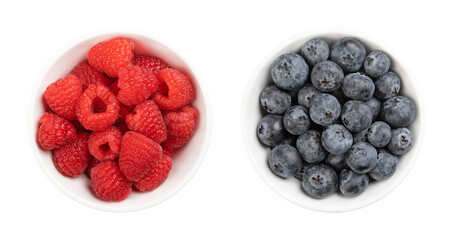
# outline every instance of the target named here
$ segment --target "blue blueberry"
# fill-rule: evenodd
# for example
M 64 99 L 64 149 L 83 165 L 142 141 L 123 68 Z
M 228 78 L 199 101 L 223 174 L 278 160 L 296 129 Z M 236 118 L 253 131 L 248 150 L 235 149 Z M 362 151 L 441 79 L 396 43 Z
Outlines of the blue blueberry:
M 268 115 L 260 119 L 257 129 L 257 132 L 259 140 L 264 144 L 270 146 L 275 146 L 279 144 L 280 142 L 286 138 L 287 134 L 284 128 L 282 118 L 283 120 L 283 117 L 279 115 Z
M 360 174 L 355 172 L 350 169 L 345 169 L 340 173 L 339 180 L 339 188 L 341 193 L 346 196 L 350 197 L 354 197 L 359 195 L 366 190 L 367 187 L 369 182 L 369 177 L 365 174 Z
M 343 105 L 341 116 L 342 121 L 345 126 L 352 132 L 358 132 L 368 128 L 372 122 L 372 114 L 370 109 L 364 102 L 356 100 L 350 100 Z
M 339 117 L 341 113 L 341 106 L 337 99 L 333 96 L 329 94 L 319 94 L 313 101 L 311 106 L 309 110 L 309 114 L 313 122 L 322 126 L 327 126 L 335 122 Z
M 364 69 L 367 74 L 371 77 L 376 78 L 380 77 L 386 73 L 387 73 L 390 67 L 390 59 L 387 54 L 379 50 L 375 50 L 371 52 L 370 52 L 366 58 L 364 64 Z
M 353 134 L 353 142 L 354 144 L 360 142 L 366 142 L 368 141 L 367 137 L 367 133 L 368 129 L 363 129 L 365 130 L 362 130 Z
M 290 133 L 294 135 L 300 135 L 307 131 L 309 129 L 310 125 L 310 118 L 309 118 L 307 109 L 304 107 L 299 105 L 295 105 L 291 107 L 285 112 L 283 119 L 283 124 L 286 130 Z
M 351 73 L 345 76 L 343 83 L 342 88 L 343 93 L 348 97 L 355 100 L 360 100 L 364 101 L 368 100 L 373 96 L 375 89 L 374 83 L 371 78 L 362 73 Z
M 271 75 L 273 80 L 276 85 L 282 89 L 287 90 L 296 90 L 300 88 L 305 82 L 308 76 L 309 72 L 309 68 L 303 57 L 297 54 L 293 53 L 288 53 L 280 56 L 274 61 L 271 67 Z
M 389 98 L 397 96 L 401 88 L 401 81 L 399 77 L 396 73 L 392 72 L 387 72 L 387 73 L 377 79 L 375 83 L 375 95 L 378 99 L 383 100 L 385 100 Z
M 352 100 L 345 96 L 343 92 L 341 87 L 335 90 L 330 93 L 332 95 L 338 100 L 341 105 L 344 105 L 344 103 L 350 100 Z
M 311 83 L 308 82 L 299 90 L 298 95 L 298 103 L 303 106 L 307 108 L 310 108 L 311 104 L 316 97 L 322 93 L 311 84 Z
M 398 128 L 393 130 L 392 131 L 392 136 L 389 143 L 388 143 L 387 147 L 389 151 L 396 155 L 401 155 L 409 151 L 411 148 L 413 144 L 413 137 L 409 129 L 405 128 Z
M 299 173 L 302 167 L 302 159 L 300 155 L 296 149 L 292 146 L 287 144 L 283 144 L 277 146 L 273 148 L 268 157 L 268 164 L 273 173 L 281 177 L 285 178 L 289 178 L 294 177 L 298 173 Z
M 265 87 L 262 91 L 260 95 L 260 101 L 263 108 L 264 109 L 269 113 L 274 114 L 283 114 L 291 105 L 291 97 L 289 93 L 285 91 L 280 89 L 275 85 L 270 85 Z
M 414 104 L 411 100 L 406 97 L 402 96 L 395 96 L 397 97 L 392 97 L 386 100 L 383 104 L 381 111 L 381 116 L 382 120 L 388 123 L 392 127 L 405 127 L 409 125 L 414 120 L 415 116 L 415 108 Z
M 358 40 L 354 38 L 350 37 L 345 37 L 334 42 L 332 46 L 331 55 L 331 59 L 336 63 L 346 72 L 354 72 L 360 69 L 365 61 L 366 55 L 366 50 L 363 44 Z
M 376 98 L 375 97 L 371 97 L 369 100 L 365 101 L 365 104 L 369 107 L 371 111 L 373 116 L 372 118 L 373 120 L 377 118 L 379 115 L 381 108 L 382 103 Z
M 371 170 L 368 174 L 371 178 L 378 181 L 385 180 L 389 178 L 393 175 L 396 170 L 396 169 L 398 162 L 398 157 L 392 154 L 386 150 L 384 149 L 379 149 L 378 152 L 378 158 L 376 166 Z
M 375 148 L 371 144 L 364 142 L 358 142 L 351 147 L 347 152 L 345 156 L 346 162 L 349 167 L 354 171 L 358 173 L 363 174 L 368 172 L 372 170 L 375 166 L 377 162 L 377 152 Z
M 321 141 L 321 132 L 314 130 L 309 130 L 303 134 L 299 136 L 296 142 L 296 147 L 299 152 L 304 160 L 309 163 L 313 163 L 320 162 L 326 158 L 327 154 L 326 150 L 323 147 Z
M 330 50 L 328 44 L 322 39 L 317 38 L 313 38 L 308 41 L 303 45 L 301 50 L 301 54 L 307 61 L 309 65 L 314 66 L 316 63 L 327 60 L 330 54 Z
M 302 180 L 302 187 L 305 192 L 310 196 L 314 198 L 320 199 L 324 198 L 333 193 L 338 189 L 338 177 L 334 169 L 328 165 L 322 164 L 315 164 L 310 167 L 306 169 L 303 175 Z
M 380 121 L 376 121 L 368 128 L 367 135 L 367 139 L 369 143 L 378 148 L 381 148 L 386 146 L 389 142 L 391 138 L 392 134 L 391 128 L 390 127 L 387 123 Z
M 332 124 L 326 129 L 322 132 L 321 141 L 324 148 L 329 152 L 333 154 L 343 154 L 351 147 L 353 143 L 353 139 L 352 135 L 347 128 L 340 124 Z
M 341 68 L 335 63 L 331 61 L 323 61 L 316 64 L 313 68 L 311 74 L 311 81 L 314 86 L 319 90 L 323 92 L 329 92 L 333 91 L 337 89 L 343 84 L 344 74 Z
M 329 154 L 325 160 L 326 164 L 330 165 L 335 171 L 339 173 L 340 172 L 344 169 L 348 167 L 346 162 L 345 159 L 345 155 L 343 154 L 339 154 L 337 155 L 333 154 Z

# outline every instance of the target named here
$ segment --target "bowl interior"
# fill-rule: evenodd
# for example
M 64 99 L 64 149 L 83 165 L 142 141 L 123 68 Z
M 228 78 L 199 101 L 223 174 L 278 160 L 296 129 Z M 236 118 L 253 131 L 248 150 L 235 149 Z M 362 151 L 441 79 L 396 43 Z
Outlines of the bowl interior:
M 333 33 L 317 33 L 313 34 L 304 34 L 291 39 L 276 49 L 264 59 L 257 69 L 250 82 L 244 97 L 242 118 L 243 136 L 249 157 L 253 165 L 259 174 L 268 185 L 275 191 L 283 197 L 292 202 L 303 207 L 314 210 L 332 212 L 338 212 L 352 210 L 366 206 L 380 199 L 389 193 L 400 183 L 410 170 L 414 162 L 421 138 L 420 133 L 420 124 L 421 126 L 420 114 L 419 99 L 412 83 L 407 73 L 396 59 L 392 57 L 391 52 L 387 49 L 379 46 L 368 39 L 353 34 Z M 324 199 L 319 200 L 310 197 L 304 193 L 301 187 L 300 181 L 294 178 L 290 179 L 283 179 L 273 174 L 269 168 L 267 162 L 267 156 L 271 149 L 265 146 L 259 142 L 256 134 L 256 130 L 259 120 L 263 117 L 259 100 L 259 95 L 262 89 L 267 85 L 273 83 L 270 74 L 270 67 L 273 61 L 282 54 L 291 52 L 298 53 L 303 44 L 310 39 L 316 37 L 323 38 L 330 46 L 336 40 L 347 36 L 353 36 L 360 40 L 365 46 L 367 51 L 380 49 L 387 53 L 391 60 L 391 71 L 395 72 L 401 77 L 402 83 L 402 88 L 400 94 L 408 97 L 412 99 L 416 106 L 417 115 L 414 121 L 409 128 L 414 135 L 415 141 L 411 151 L 400 157 L 398 166 L 394 175 L 386 181 L 370 183 L 366 191 L 357 197 L 351 198 L 342 196 L 339 194 L 333 194 Z
M 137 34 L 110 33 L 96 36 L 77 43 L 55 59 L 44 72 L 39 80 L 39 84 L 32 95 L 29 118 L 29 132 L 37 159 L 42 169 L 54 184 L 61 190 L 72 198 L 84 204 L 94 208 L 110 211 L 133 211 L 152 206 L 170 197 L 185 185 L 195 173 L 202 161 L 209 142 L 210 132 L 210 122 L 209 111 L 204 90 L 188 65 L 180 56 L 164 45 L 150 38 Z M 76 64 L 86 58 L 89 49 L 97 43 L 115 37 L 123 37 L 131 39 L 135 44 L 135 53 L 156 56 L 161 58 L 168 63 L 171 67 L 179 70 L 190 77 L 196 92 L 196 99 L 191 103 L 200 113 L 199 121 L 194 135 L 190 142 L 176 153 L 173 158 L 173 166 L 168 178 L 162 185 L 153 191 L 144 193 L 134 191 L 126 200 L 119 202 L 108 202 L 100 200 L 94 196 L 89 185 L 89 178 L 84 174 L 75 178 L 65 177 L 58 172 L 54 166 L 52 159 L 51 151 L 45 151 L 38 147 L 36 140 L 36 136 L 39 126 L 39 117 L 47 110 L 42 95 L 48 85 L 69 73 Z

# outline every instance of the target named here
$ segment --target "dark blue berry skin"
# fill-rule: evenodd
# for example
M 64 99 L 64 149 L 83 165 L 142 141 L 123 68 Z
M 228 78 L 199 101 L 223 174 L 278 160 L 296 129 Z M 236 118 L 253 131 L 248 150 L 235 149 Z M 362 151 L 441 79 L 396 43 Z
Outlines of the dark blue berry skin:
M 364 130 L 357 132 L 353 134 L 353 142 L 354 144 L 360 142 L 366 142 L 368 141 L 367 137 L 367 133 L 368 129 L 364 129 Z
M 339 173 L 344 169 L 348 167 L 345 160 L 345 155 L 343 154 L 339 154 L 337 155 L 333 154 L 329 154 L 325 160 L 326 164 L 330 165 L 337 173 Z
M 311 81 L 314 86 L 319 90 L 323 92 L 329 92 L 333 91 L 337 89 L 343 84 L 344 74 L 341 68 L 335 63 L 331 61 L 323 61 L 316 64 L 313 68 L 311 74 Z
M 367 139 L 369 143 L 378 148 L 381 148 L 386 146 L 389 142 L 391 138 L 392 134 L 391 128 L 390 127 L 387 123 L 380 121 L 376 121 L 368 128 L 367 133 Z
M 259 140 L 264 144 L 270 146 L 275 146 L 279 144 L 280 142 L 286 138 L 287 134 L 284 128 L 283 123 L 282 121 L 283 117 L 279 115 L 268 115 L 260 119 L 257 129 L 257 132 Z
M 339 117 L 341 113 L 341 106 L 337 99 L 333 96 L 329 94 L 321 94 L 316 97 L 313 101 L 309 110 L 310 118 L 317 124 L 323 126 L 327 126 L 335 122 Z
M 332 124 L 326 129 L 322 132 L 321 141 L 323 146 L 329 153 L 336 154 L 343 154 L 351 147 L 353 143 L 353 139 L 352 135 L 347 128 L 340 124 Z
M 392 136 L 389 143 L 386 147 L 390 150 L 389 151 L 396 155 L 401 155 L 409 151 L 411 148 L 413 144 L 413 137 L 409 129 L 405 128 L 398 128 L 393 130 L 392 131 Z
M 350 197 L 354 197 L 359 195 L 365 191 L 368 185 L 369 181 L 369 177 L 365 174 L 360 174 L 355 172 L 350 169 L 345 169 L 340 173 L 339 180 L 339 188 L 341 193 L 346 196 Z
M 294 177 L 298 173 L 299 173 L 302 167 L 302 159 L 300 155 L 296 149 L 292 146 L 287 144 L 283 144 L 277 146 L 273 148 L 268 157 L 268 164 L 273 173 L 281 177 L 285 178 L 289 178 Z
M 381 111 L 381 117 L 383 121 L 387 122 L 390 126 L 394 128 L 405 127 L 409 125 L 414 120 L 415 116 L 415 108 L 414 104 L 411 100 L 406 97 L 402 96 L 395 96 L 397 97 L 392 97 L 386 100 L 383 104 Z
M 364 103 L 369 107 L 371 111 L 373 116 L 372 118 L 373 120 L 377 118 L 379 115 L 381 108 L 382 103 L 377 99 L 377 98 L 373 97 L 371 98 Z
M 372 114 L 370 109 L 364 102 L 356 100 L 350 100 L 343 105 L 341 116 L 342 121 L 345 126 L 352 132 L 358 132 L 368 128 L 372 122 Z
M 310 127 L 310 119 L 308 115 L 308 110 L 304 107 L 299 105 L 295 105 L 295 106 L 290 107 L 285 113 L 283 117 L 283 124 L 286 130 L 291 134 L 296 135 L 300 135 L 307 131 Z
M 335 192 L 338 188 L 338 177 L 334 169 L 328 165 L 322 164 L 315 164 L 310 167 L 306 169 L 303 175 L 302 182 L 302 187 L 305 192 L 310 196 L 314 198 L 321 199 L 325 198 L 329 195 Z
M 296 147 L 299 152 L 304 160 L 309 163 L 313 163 L 320 162 L 325 159 L 327 155 L 327 151 L 323 147 L 321 141 L 321 132 L 314 130 L 310 130 L 299 136 L 296 142 Z
M 387 72 L 387 73 L 377 79 L 375 83 L 375 95 L 378 99 L 383 100 L 385 100 L 389 98 L 397 96 L 401 88 L 401 81 L 398 75 L 393 72 Z
M 367 74 L 371 77 L 376 78 L 380 77 L 387 73 L 390 67 L 390 59 L 387 54 L 379 50 L 375 50 L 371 52 L 370 52 L 366 58 L 364 64 L 364 69 Z
M 375 89 L 374 81 L 370 78 L 364 74 L 360 73 L 349 73 L 344 79 L 342 87 L 342 90 L 345 95 L 346 96 L 352 99 L 357 100 L 367 101 L 373 96 Z
M 398 157 L 392 154 L 386 150 L 384 149 L 379 149 L 378 152 L 378 158 L 376 166 L 367 174 L 373 179 L 379 181 L 385 180 L 389 178 L 393 175 L 396 170 L 396 169 L 398 162 Z
M 288 53 L 280 56 L 274 61 L 271 67 L 271 75 L 273 80 L 276 85 L 282 89 L 287 90 L 298 90 L 305 82 L 308 76 L 309 72 L 309 68 L 303 57 L 297 54 L 293 53 Z
M 291 105 L 291 97 L 289 93 L 285 91 L 280 89 L 275 85 L 270 85 L 265 87 L 262 91 L 260 95 L 260 101 L 263 108 L 265 110 L 269 113 L 274 114 L 283 114 Z
M 298 95 L 298 101 L 299 105 L 301 105 L 307 108 L 310 108 L 311 104 L 316 97 L 322 93 L 322 92 L 316 89 L 311 83 L 308 82 L 299 90 Z
M 365 61 L 366 55 L 366 50 L 363 44 L 358 40 L 354 38 L 350 37 L 345 37 L 334 42 L 332 46 L 331 53 L 331 60 L 338 64 L 345 72 L 354 72 L 360 69 Z
M 346 162 L 349 167 L 354 171 L 358 173 L 363 174 L 368 172 L 372 170 L 375 166 L 377 162 L 377 152 L 375 148 L 371 144 L 364 142 L 360 142 L 355 144 L 349 149 L 345 155 Z
M 334 96 L 339 102 L 342 105 L 344 105 L 344 103 L 350 100 L 352 100 L 345 96 L 343 92 L 341 87 L 336 90 L 331 92 L 330 94 Z
M 322 39 L 317 38 L 313 38 L 308 41 L 303 45 L 301 50 L 301 54 L 306 60 L 310 66 L 314 66 L 316 63 L 327 60 L 330 54 L 330 50 L 328 44 Z

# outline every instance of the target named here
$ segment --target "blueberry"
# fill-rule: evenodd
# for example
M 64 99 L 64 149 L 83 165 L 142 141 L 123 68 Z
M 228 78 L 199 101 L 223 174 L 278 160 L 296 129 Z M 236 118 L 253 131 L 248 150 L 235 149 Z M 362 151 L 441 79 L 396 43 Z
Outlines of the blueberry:
M 303 158 L 306 162 L 311 163 L 320 162 L 326 158 L 327 154 L 326 150 L 323 147 L 321 141 L 321 132 L 314 130 L 309 130 L 297 138 L 296 145 L 297 149 Z
M 305 107 L 298 105 L 297 105 L 290 107 L 285 113 L 283 119 L 283 124 L 286 130 L 290 133 L 294 135 L 300 135 L 307 131 L 309 129 L 310 125 L 310 118 L 309 118 L 307 109 Z
M 379 50 L 375 50 L 375 51 L 370 52 L 366 58 L 364 64 L 364 69 L 367 74 L 371 77 L 376 78 L 380 77 L 386 73 L 387 73 L 390 67 L 390 59 L 387 54 Z
M 362 73 L 351 73 L 345 76 L 342 88 L 344 95 L 352 99 L 365 101 L 370 99 L 373 95 L 375 90 L 375 85 L 371 78 Z
M 283 89 L 288 90 L 295 90 L 300 88 L 305 82 L 307 78 L 309 73 L 309 69 L 307 64 L 304 59 L 300 55 L 293 53 L 288 53 L 280 56 L 274 61 L 271 67 L 271 75 L 274 82 L 277 86 Z
M 368 129 L 367 134 L 367 138 L 369 143 L 378 148 L 381 148 L 386 146 L 389 142 L 391 138 L 392 134 L 392 132 L 390 126 L 386 123 L 381 121 L 377 121 L 372 124 Z
M 315 123 L 323 126 L 327 126 L 331 124 L 337 120 L 341 113 L 341 106 L 337 99 L 333 96 L 329 94 L 319 94 L 313 101 L 311 106 L 309 110 L 310 117 Z
M 291 97 L 289 93 L 280 89 L 275 85 L 270 85 L 265 87 L 262 91 L 260 95 L 260 99 L 262 107 L 269 113 L 274 114 L 281 114 L 285 112 L 291 105 Z
M 308 64 L 312 66 L 319 62 L 324 61 L 329 57 L 330 51 L 328 44 L 322 39 L 317 38 L 313 38 L 306 42 L 302 47 L 301 51 L 301 55 L 307 60 Z
M 367 187 L 369 182 L 369 177 L 365 174 L 360 174 L 353 171 L 349 169 L 345 169 L 340 173 L 339 180 L 339 188 L 341 193 L 346 196 L 350 197 L 354 197 L 359 195 L 366 190 Z
M 392 136 L 389 143 L 387 147 L 389 151 L 396 155 L 401 155 L 409 151 L 411 148 L 413 144 L 413 138 L 411 132 L 406 128 L 399 128 L 392 130 Z
M 343 105 L 341 117 L 343 124 L 352 132 L 358 132 L 362 130 L 367 129 L 371 125 L 372 121 L 372 114 L 370 109 L 364 102 L 356 100 L 350 100 Z
M 335 41 L 332 46 L 331 55 L 331 59 L 336 63 L 346 72 L 353 72 L 359 70 L 362 66 L 366 57 L 366 50 L 363 44 L 358 40 L 354 38 L 350 37 L 346 37 L 339 40 Z
M 378 181 L 385 180 L 389 178 L 393 175 L 396 170 L 396 169 L 398 162 L 398 157 L 392 154 L 386 150 L 384 149 L 379 149 L 378 152 L 377 163 L 376 165 L 368 174 L 371 178 Z
M 278 115 L 268 115 L 260 119 L 257 129 L 257 132 L 259 140 L 264 144 L 270 146 L 275 146 L 285 139 L 287 135 L 282 122 L 283 117 Z
M 411 100 L 406 97 L 402 96 L 395 96 L 397 97 L 392 97 L 386 100 L 383 104 L 381 111 L 381 116 L 382 120 L 388 123 L 392 127 L 405 127 L 409 125 L 413 121 L 415 117 L 415 108 L 414 104 Z
M 315 87 L 319 90 L 323 92 L 330 92 L 335 90 L 339 88 L 343 82 L 344 74 L 341 68 L 335 63 L 331 61 L 323 61 L 316 64 L 313 68 L 311 74 L 311 81 Z
M 324 198 L 333 193 L 337 190 L 338 186 L 338 178 L 336 173 L 334 169 L 328 165 L 322 164 L 315 164 L 310 167 L 306 169 L 303 175 L 302 182 L 302 187 L 305 192 L 311 197 L 320 199 Z
M 366 142 L 368 141 L 367 136 L 368 129 L 364 129 L 364 130 L 357 132 L 353 134 L 353 142 L 354 144 L 360 142 Z
M 376 98 L 375 97 L 371 97 L 370 99 L 365 102 L 365 104 L 369 107 L 371 111 L 373 116 L 372 118 L 373 120 L 377 118 L 375 117 L 378 117 L 380 112 L 382 103 Z
M 281 177 L 286 178 L 294 177 L 298 173 L 299 173 L 302 167 L 302 160 L 300 155 L 296 149 L 292 146 L 287 144 L 283 144 L 275 147 L 270 153 L 268 157 L 268 164 L 273 173 Z
M 324 148 L 329 152 L 333 154 L 343 154 L 352 146 L 353 142 L 353 138 L 351 133 L 343 125 L 339 124 L 331 124 L 327 129 L 322 132 L 321 141 Z
M 298 103 L 303 106 L 307 108 L 310 108 L 311 104 L 316 97 L 322 93 L 314 87 L 311 83 L 308 82 L 299 90 L 298 95 Z
M 376 89 L 375 90 L 375 95 L 378 99 L 383 100 L 385 100 L 391 97 L 393 97 L 397 96 L 401 88 L 401 81 L 398 75 L 393 72 L 388 72 L 376 80 L 375 85 Z
M 341 87 L 335 90 L 330 93 L 332 95 L 338 100 L 341 105 L 344 105 L 344 103 L 350 100 L 349 98 L 345 96 L 341 88 Z
M 377 152 L 375 148 L 371 144 L 364 142 L 360 142 L 353 145 L 347 152 L 345 156 L 346 162 L 349 167 L 354 171 L 358 173 L 363 174 L 368 172 L 374 168 L 377 162 Z
M 340 172 L 344 169 L 348 167 L 345 160 L 345 155 L 343 154 L 339 154 L 337 155 L 333 154 L 329 154 L 325 160 L 326 164 L 330 165 L 336 172 Z

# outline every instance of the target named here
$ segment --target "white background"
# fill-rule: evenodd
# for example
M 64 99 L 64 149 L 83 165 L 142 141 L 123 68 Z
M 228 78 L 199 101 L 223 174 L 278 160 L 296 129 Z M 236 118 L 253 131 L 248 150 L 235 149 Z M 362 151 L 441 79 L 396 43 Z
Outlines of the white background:
M 0 88 L 1 94 L 0 143 L 0 239 L 40 238 L 51 239 L 163 239 L 167 238 L 182 239 L 314 239 L 354 239 L 421 238 L 442 239 L 453 238 L 451 227 L 453 210 L 452 185 L 452 112 L 453 86 L 452 9 L 445 4 L 431 0 L 424 5 L 399 1 L 278 1 L 229 1 L 225 3 L 193 1 L 79 1 L 53 1 L 1 1 L 0 6 Z M 392 46 L 392 54 L 401 61 L 413 78 L 423 100 L 425 124 L 423 145 L 413 170 L 399 187 L 385 198 L 367 207 L 351 212 L 332 214 L 306 210 L 287 201 L 276 194 L 262 181 L 251 165 L 243 147 L 240 129 L 240 107 L 245 88 L 253 72 L 261 60 L 280 43 L 302 32 L 317 29 L 347 30 L 365 33 L 386 46 Z M 33 156 L 28 138 L 26 120 L 30 93 L 41 71 L 49 60 L 69 43 L 95 32 L 120 29 L 156 36 L 185 56 L 201 75 L 209 92 L 213 109 L 213 125 L 212 141 L 204 162 L 194 178 L 177 195 L 154 207 L 136 212 L 119 214 L 95 210 L 75 202 L 57 189 L 42 172 Z

